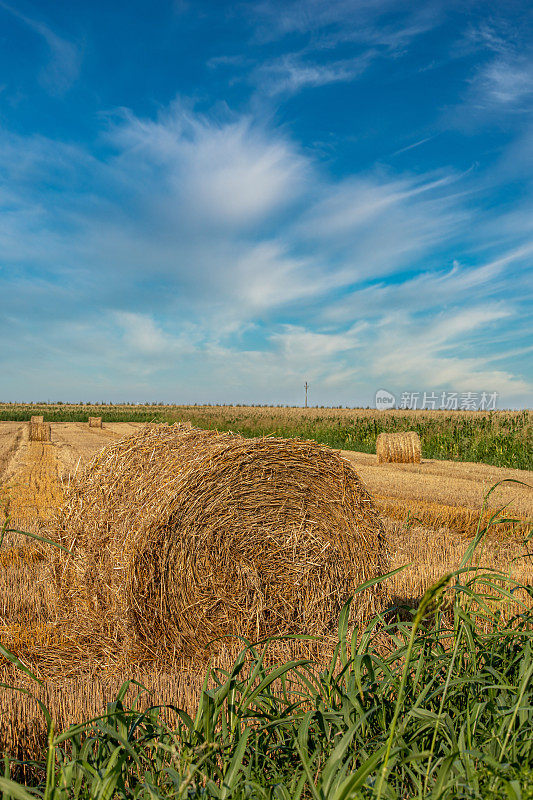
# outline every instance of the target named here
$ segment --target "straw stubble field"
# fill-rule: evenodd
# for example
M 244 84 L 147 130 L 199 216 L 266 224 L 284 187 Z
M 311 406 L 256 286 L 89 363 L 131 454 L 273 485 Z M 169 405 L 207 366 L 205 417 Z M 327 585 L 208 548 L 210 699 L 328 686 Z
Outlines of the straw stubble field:
M 18 655 L 45 682 L 39 691 L 60 727 L 98 713 L 126 678 L 135 678 L 153 691 L 152 700 L 193 708 L 205 673 L 205 661 L 196 653 L 192 659 L 182 652 L 163 658 L 149 647 L 91 634 L 85 622 L 59 601 L 51 577 L 53 569 L 50 547 L 16 534 L 9 534 L 0 553 L 2 570 L 0 585 L 0 642 Z M 407 564 L 411 567 L 387 580 L 387 593 L 394 602 L 414 601 L 436 580 L 459 565 L 469 537 L 475 532 L 486 492 L 499 479 L 532 483 L 530 472 L 474 464 L 423 459 L 420 464 L 378 464 L 375 456 L 346 450 L 342 455 L 352 463 L 373 497 L 382 516 L 391 569 Z M 142 429 L 141 423 L 105 423 L 103 428 L 89 428 L 88 423 L 52 423 L 52 443 L 30 442 L 25 423 L 0 422 L 0 461 L 3 513 L 11 516 L 12 526 L 46 535 L 53 512 L 57 508 L 70 477 L 104 447 Z M 13 753 L 37 753 L 43 744 L 44 727 L 33 701 L 23 695 L 6 690 L 0 695 L 1 737 Z M 524 583 L 532 584 L 533 562 L 520 536 L 526 528 L 511 522 L 495 527 L 476 556 L 479 563 L 503 570 Z M 505 504 L 505 516 L 523 520 L 532 519 L 531 491 L 517 483 L 503 483 L 490 497 L 486 517 Z M 7 683 L 14 678 L 13 668 L 5 666 L 0 679 Z

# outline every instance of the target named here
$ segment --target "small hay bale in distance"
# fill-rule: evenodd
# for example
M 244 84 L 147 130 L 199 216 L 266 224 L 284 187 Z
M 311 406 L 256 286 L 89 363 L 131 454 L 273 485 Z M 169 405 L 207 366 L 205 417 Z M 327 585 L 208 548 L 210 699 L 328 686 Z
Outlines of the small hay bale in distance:
M 389 433 L 382 433 L 378 435 L 376 442 L 376 452 L 379 463 L 420 463 L 421 459 L 421 444 L 419 436 L 416 432 L 412 431 L 407 432 Z
M 51 426 L 50 422 L 45 422 L 42 417 L 33 418 L 33 416 L 29 424 L 29 442 L 51 442 Z M 42 421 L 32 421 L 35 419 L 39 419 Z
M 44 416 L 40 415 L 35 415 L 31 416 L 30 422 L 36 424 L 45 422 L 44 421 Z
M 89 416 L 88 419 L 88 427 L 102 428 L 102 417 L 100 416 Z
M 237 435 L 176 425 L 146 427 L 100 451 L 72 483 L 58 522 L 59 539 L 71 552 L 58 571 L 61 590 L 84 615 L 105 626 L 108 633 L 146 643 L 152 650 L 168 647 L 189 655 L 204 655 L 207 644 L 222 636 L 243 636 L 255 641 L 266 636 L 297 634 L 326 635 L 335 632 L 340 609 L 359 584 L 386 571 L 383 528 L 375 506 L 351 464 L 334 451 L 312 442 L 274 438 L 246 439 Z M 383 590 L 376 584 L 357 596 L 352 619 L 361 618 L 383 606 Z

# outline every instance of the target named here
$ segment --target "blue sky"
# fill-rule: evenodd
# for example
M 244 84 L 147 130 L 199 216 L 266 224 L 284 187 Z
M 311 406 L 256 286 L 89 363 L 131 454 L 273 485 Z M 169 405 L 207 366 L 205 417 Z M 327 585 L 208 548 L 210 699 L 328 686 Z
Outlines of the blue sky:
M 244 2 L 47 1 L 0 0 L 0 194 L 1 400 L 26 400 L 302 403 L 304 380 L 309 381 L 311 404 L 373 405 L 375 391 L 497 391 L 503 408 L 532 405 L 531 266 L 533 258 L 533 20 L 529 2 L 400 2 L 396 0 L 297 0 Z

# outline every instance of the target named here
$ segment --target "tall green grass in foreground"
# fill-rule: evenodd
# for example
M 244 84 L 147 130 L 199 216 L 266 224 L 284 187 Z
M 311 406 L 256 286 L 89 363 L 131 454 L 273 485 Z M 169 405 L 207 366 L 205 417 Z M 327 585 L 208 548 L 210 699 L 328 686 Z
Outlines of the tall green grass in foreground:
M 142 686 L 126 684 L 101 717 L 57 734 L 49 718 L 49 749 L 43 764 L 33 764 L 34 785 L 26 787 L 9 778 L 20 766 L 6 758 L 0 784 L 3 800 L 117 799 L 196 798 L 276 798 L 280 800 L 348 800 L 352 798 L 503 798 L 518 800 L 533 798 L 533 611 L 531 607 L 532 586 L 520 586 L 506 574 L 470 568 L 473 552 L 485 533 L 481 531 L 467 548 L 461 570 L 447 575 L 427 591 L 417 607 L 396 607 L 368 621 L 362 629 L 349 631 L 349 603 L 340 614 L 337 645 L 329 664 L 320 666 L 302 659 L 267 667 L 269 642 L 245 645 L 230 671 L 210 669 L 194 717 L 174 707 L 140 709 Z

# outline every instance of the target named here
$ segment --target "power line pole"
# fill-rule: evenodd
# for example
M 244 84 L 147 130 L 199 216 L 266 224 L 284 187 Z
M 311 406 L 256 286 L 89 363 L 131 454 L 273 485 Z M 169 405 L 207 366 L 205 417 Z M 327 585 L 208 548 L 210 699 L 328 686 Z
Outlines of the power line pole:
M 308 406 L 308 384 L 306 380 L 305 385 L 305 408 L 309 407 Z

